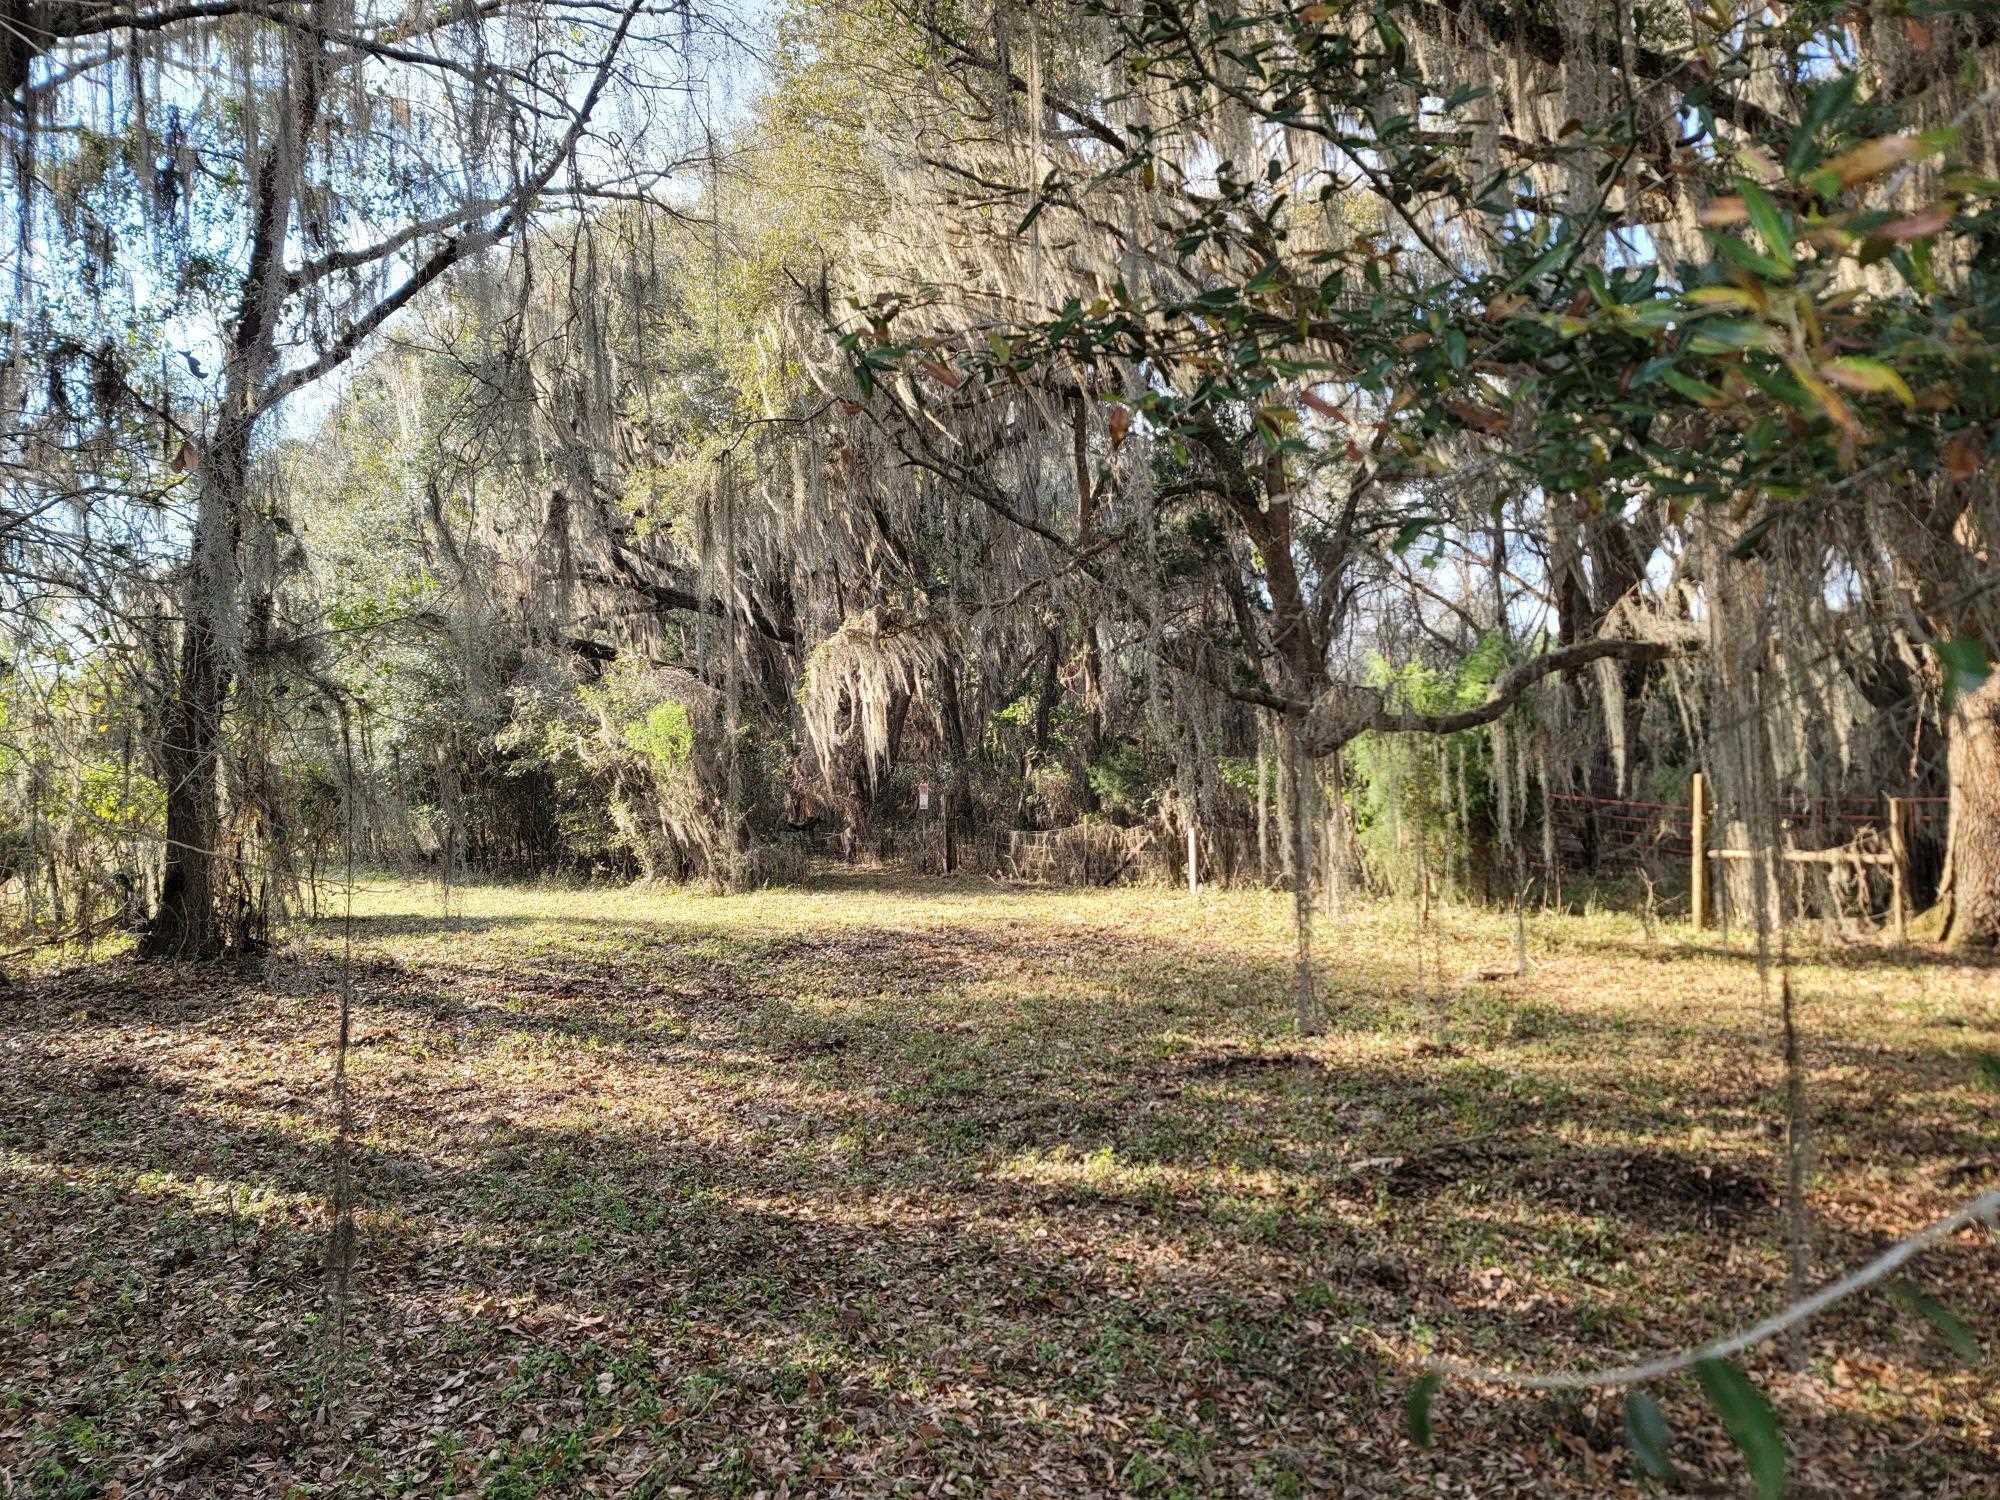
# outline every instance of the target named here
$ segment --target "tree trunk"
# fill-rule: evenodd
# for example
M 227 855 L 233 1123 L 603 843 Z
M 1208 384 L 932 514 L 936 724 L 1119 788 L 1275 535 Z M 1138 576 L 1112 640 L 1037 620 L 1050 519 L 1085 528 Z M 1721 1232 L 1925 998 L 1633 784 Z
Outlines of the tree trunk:
M 1063 642 L 1063 633 L 1060 624 L 1050 626 L 1047 635 L 1042 676 L 1037 696 L 1032 743 L 1023 754 L 1021 796 L 1016 820 L 1022 827 L 1041 827 L 1044 812 L 1034 791 L 1034 774 L 1046 763 L 1052 732 L 1052 718 L 1060 687 L 1059 676 Z
M 1257 782 L 1257 801 L 1258 871 L 1260 883 L 1269 884 L 1269 769 L 1263 722 L 1260 715 L 1256 720 L 1258 732 Z
M 1103 670 L 1094 606 L 1087 602 L 1081 606 L 1078 631 L 1082 649 L 1081 703 L 1084 713 L 1082 758 L 1085 771 L 1080 788 L 1082 804 L 1087 811 L 1096 812 L 1098 800 L 1087 773 L 1103 752 L 1107 731 L 1103 693 Z M 1087 437 L 1087 402 L 1079 391 L 1073 418 L 1074 463 L 1078 498 L 1076 527 L 1078 549 L 1091 546 L 1100 493 L 1089 464 Z
M 159 756 L 166 801 L 166 850 L 159 902 L 141 947 L 145 957 L 201 960 L 222 954 L 226 944 L 218 916 L 217 872 L 220 859 L 219 776 L 223 713 L 229 678 L 218 623 L 232 618 L 236 603 L 236 543 L 247 471 L 248 424 L 235 423 L 219 433 L 205 465 L 187 581 L 177 677 L 165 719 Z
M 328 52 L 324 37 L 292 37 L 297 52 L 286 65 L 295 78 L 294 115 L 266 148 L 244 163 L 257 186 L 250 203 L 248 260 L 230 334 L 218 419 L 197 453 L 197 513 L 186 586 L 180 658 L 159 756 L 167 804 L 167 843 L 160 902 L 141 950 L 149 957 L 206 958 L 222 953 L 228 940 L 218 917 L 220 753 L 234 635 L 240 623 L 238 548 L 248 486 L 253 430 L 265 403 L 281 307 L 290 293 L 285 255 L 302 158 L 301 144 L 317 127 Z M 238 930 L 254 934 L 260 923 L 252 912 Z
M 964 720 L 956 672 L 949 668 L 939 675 L 939 716 L 951 768 L 950 790 L 952 794 L 946 805 L 946 819 L 956 819 L 960 831 L 970 835 L 973 831 L 973 799 L 971 793 L 971 747 Z
M 166 856 L 159 904 L 142 948 L 148 957 L 201 958 L 214 956 L 222 950 L 214 898 L 216 851 L 219 839 L 217 749 L 220 736 L 222 690 L 219 654 L 212 624 L 195 609 L 184 626 L 178 681 L 168 711 L 161 752 L 166 798 Z
M 1939 936 L 1954 948 L 2000 948 L 2000 671 L 1994 671 L 1976 691 L 1959 696 L 1947 725 L 1950 814 L 1945 876 L 1933 921 L 1939 923 Z
M 1038 694 L 1034 722 L 1033 743 L 1029 758 L 1031 766 L 1039 766 L 1046 758 L 1051 736 L 1052 716 L 1058 694 L 1063 635 L 1060 625 L 1050 625 L 1047 635 L 1043 675 Z

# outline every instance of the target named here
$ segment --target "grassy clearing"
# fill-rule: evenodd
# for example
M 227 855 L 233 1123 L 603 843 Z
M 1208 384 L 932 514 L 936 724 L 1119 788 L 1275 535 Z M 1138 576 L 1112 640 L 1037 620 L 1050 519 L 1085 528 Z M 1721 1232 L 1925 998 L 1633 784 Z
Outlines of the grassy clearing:
M 811 887 L 727 899 L 668 890 L 432 889 L 380 883 L 358 897 L 354 927 L 360 1236 L 352 1309 L 336 1341 L 320 1293 L 330 1121 L 325 1089 L 342 932 L 330 923 L 255 971 L 147 971 L 114 959 L 0 999 L 0 1274 L 0 1474 L 21 1494 L 542 1495 L 1639 1494 L 1615 1403 L 1446 1388 L 1429 1452 L 1402 1436 L 1406 1373 L 1425 1350 L 1523 1366 L 1594 1362 L 1700 1339 L 1777 1303 L 1784 1269 L 1775 1211 L 1782 1092 L 1772 1010 L 1746 958 L 1613 917 L 1538 922 L 1526 979 L 1467 979 L 1512 957 L 1508 920 L 1448 910 L 1422 940 L 1407 910 L 1369 907 L 1319 934 L 1334 1033 L 1307 1045 L 1290 1036 L 1286 897 L 1032 890 L 837 874 Z M 2000 1176 L 1992 1107 L 1967 1058 L 2000 1047 L 2000 969 L 1828 950 L 1795 969 L 1814 1069 L 1816 1257 L 1826 1270 L 1854 1262 Z M 1976 1495 L 2000 1468 L 2000 1401 L 1989 1372 L 1961 1370 L 1916 1320 L 1870 1299 L 1811 1329 L 1804 1373 L 1751 1361 L 1784 1417 L 1802 1495 Z M 1977 1326 L 2000 1336 L 2000 1245 L 1972 1233 L 1920 1264 L 1919 1279 Z M 1742 1470 L 1689 1385 L 1662 1390 L 1694 1493 L 1738 1493 Z

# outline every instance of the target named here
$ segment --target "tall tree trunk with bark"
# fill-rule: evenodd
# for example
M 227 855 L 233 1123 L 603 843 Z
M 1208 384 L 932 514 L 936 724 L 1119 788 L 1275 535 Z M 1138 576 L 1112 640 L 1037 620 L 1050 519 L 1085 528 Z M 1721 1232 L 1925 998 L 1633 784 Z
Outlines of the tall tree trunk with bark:
M 328 77 L 329 51 L 323 34 L 287 34 L 282 108 L 266 124 L 266 145 L 246 131 L 244 170 L 251 184 L 248 257 L 230 328 L 218 417 L 196 459 L 198 495 L 177 680 L 167 714 L 161 760 L 166 785 L 168 842 L 161 898 L 142 949 L 149 957 L 216 957 L 230 941 L 219 920 L 217 874 L 222 864 L 220 806 L 223 723 L 240 608 L 238 548 L 246 505 L 255 425 L 273 403 L 268 382 L 276 362 L 276 330 L 292 285 L 285 258 L 308 144 L 318 127 Z M 254 911 L 240 930 L 253 932 L 262 924 Z
M 247 480 L 250 422 L 236 418 L 223 423 L 202 463 L 196 525 L 185 587 L 184 616 L 175 684 L 165 717 L 159 756 L 165 793 L 167 842 L 159 901 L 141 948 L 147 957 L 198 959 L 218 956 L 226 945 L 218 914 L 217 872 L 221 863 L 220 777 L 224 711 L 231 675 L 225 644 L 237 606 L 237 546 Z
M 1962 685 L 1944 718 L 1949 815 L 1945 860 L 1937 902 L 1918 923 L 1917 931 L 1959 948 L 2000 948 L 2000 665 L 1969 692 Z M 1920 493 L 1900 511 L 1912 522 L 1891 534 L 1898 583 L 1934 641 L 1981 640 L 1991 653 L 1999 634 L 1988 600 L 1991 579 L 2000 563 L 2000 512 L 1990 489 L 1958 481 L 1927 500 Z
M 1994 670 L 1977 690 L 1960 694 L 1947 721 L 1950 816 L 1945 875 L 1937 910 L 1942 941 L 1955 948 L 2000 948 L 2000 670 Z

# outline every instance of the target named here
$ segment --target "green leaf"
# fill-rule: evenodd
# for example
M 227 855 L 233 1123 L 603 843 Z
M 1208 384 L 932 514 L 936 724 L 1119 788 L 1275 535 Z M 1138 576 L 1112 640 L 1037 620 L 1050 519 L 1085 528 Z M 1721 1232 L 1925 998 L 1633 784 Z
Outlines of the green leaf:
M 1956 125 L 1946 124 L 1918 132 L 1916 139 L 1920 156 L 1949 151 L 1957 145 L 1961 134 L 1960 128 Z
M 1668 1455 L 1671 1434 L 1661 1409 L 1650 1397 L 1635 1389 L 1627 1393 L 1625 1405 L 1625 1430 L 1627 1442 L 1642 1469 L 1655 1478 L 1671 1481 L 1678 1479 L 1678 1472 Z
M 1892 395 L 1907 407 L 1914 407 L 1917 399 L 1902 376 L 1890 366 L 1878 360 L 1857 356 L 1843 356 L 1826 361 L 1820 372 L 1837 384 L 1862 393 Z
M 1687 311 L 1672 297 L 1663 297 L 1646 300 L 1630 306 L 1627 315 L 1632 323 L 1642 327 L 1664 328 L 1687 319 Z
M 1793 240 L 1774 201 L 1766 191 L 1747 177 L 1737 177 L 1734 184 L 1742 197 L 1751 222 L 1769 253 L 1782 267 L 1787 276 L 1796 270 Z
M 1812 90 L 1787 154 L 1786 167 L 1788 174 L 1796 178 L 1821 158 L 1815 140 L 1819 131 L 1850 106 L 1856 89 L 1858 74 L 1850 71 L 1842 73 L 1831 82 Z
M 1694 1370 L 1705 1394 L 1717 1411 L 1732 1440 L 1748 1463 L 1760 1500 L 1780 1500 L 1785 1490 L 1787 1458 L 1773 1410 L 1764 1396 L 1737 1367 L 1721 1359 L 1708 1359 L 1698 1362 Z
M 1572 246 L 1567 237 L 1562 237 L 1535 261 L 1509 282 L 1503 290 L 1502 294 L 1514 292 L 1538 279 L 1542 275 L 1558 266 L 1571 254 Z
M 1430 529 L 1442 523 L 1444 518 L 1433 514 L 1426 514 L 1411 518 L 1400 527 L 1392 543 L 1392 551 L 1398 555 L 1403 554 L 1412 546 Z
M 1817 412 L 1818 405 L 1805 389 L 1785 371 L 1753 362 L 1747 362 L 1738 367 L 1745 378 L 1775 399 L 1800 411 Z
M 1958 637 L 1935 644 L 1935 648 L 1944 672 L 1944 698 L 1947 705 L 1955 703 L 1959 695 L 1977 691 L 1984 684 L 1992 669 L 1992 661 L 1985 643 L 1973 637 Z
M 1727 397 L 1715 387 L 1686 375 L 1678 370 L 1668 369 L 1661 372 L 1660 379 L 1676 392 L 1706 408 L 1718 407 L 1727 404 Z
M 1784 516 L 1784 512 L 1772 508 L 1745 529 L 1730 549 L 1730 557 L 1739 560 L 1746 560 L 1755 556 L 1765 538 Z
M 1440 1383 L 1440 1377 L 1435 1373 L 1422 1376 L 1413 1386 L 1406 1400 L 1405 1411 L 1407 1430 L 1412 1441 L 1420 1448 L 1428 1448 L 1432 1441 L 1431 1406 Z
M 1700 323 L 1690 340 L 1689 348 L 1698 353 L 1726 353 L 1740 350 L 1773 348 L 1779 343 L 1775 331 L 1762 323 L 1744 319 L 1711 319 Z
M 1698 309 L 1721 307 L 1733 307 L 1753 312 L 1761 312 L 1768 302 L 1760 293 L 1734 286 L 1711 285 L 1696 288 L 1683 295 L 1683 301 Z
M 1741 239 L 1711 234 L 1710 239 L 1719 255 L 1744 270 L 1766 281 L 1778 282 L 1789 279 L 1794 272 L 1793 264 L 1757 250 Z
M 1937 295 L 1938 285 L 1932 263 L 1933 258 L 1931 242 L 1920 239 L 1909 244 L 1904 255 L 1893 257 L 1893 262 L 1909 284 L 1927 297 Z
M 1947 1345 L 1967 1364 L 1978 1364 L 1984 1356 L 1978 1339 L 1967 1325 L 1942 1303 L 1909 1283 L 1898 1282 L 1889 1286 L 1887 1291 L 1907 1308 L 1928 1320 Z

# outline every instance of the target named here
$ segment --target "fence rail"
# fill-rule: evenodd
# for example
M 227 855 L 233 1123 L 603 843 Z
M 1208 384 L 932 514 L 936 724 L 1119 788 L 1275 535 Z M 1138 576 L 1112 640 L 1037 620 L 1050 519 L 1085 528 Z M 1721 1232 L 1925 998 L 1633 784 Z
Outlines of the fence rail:
M 1694 772 L 1690 785 L 1691 830 L 1690 875 L 1692 918 L 1697 931 L 1708 927 L 1711 915 L 1710 863 L 1766 861 L 1774 872 L 1779 864 L 1847 866 L 1860 877 L 1868 867 L 1889 870 L 1891 918 L 1899 941 L 1907 938 L 1910 900 L 1909 830 L 1913 821 L 1941 805 L 1948 809 L 1948 798 L 1883 796 L 1878 802 L 1855 798 L 1790 798 L 1780 808 L 1780 826 L 1788 831 L 1799 816 L 1813 817 L 1813 809 L 1823 810 L 1815 819 L 1822 827 L 1829 821 L 1856 830 L 1845 844 L 1817 850 L 1778 845 L 1761 848 L 1709 848 L 1710 802 L 1706 775 Z M 1880 841 L 1869 842 L 1866 835 L 1880 828 Z M 1830 818 L 1822 813 L 1828 806 L 1837 810 Z
M 1686 871 L 1691 911 L 1697 927 L 1706 927 L 1715 918 L 1714 876 L 1720 867 L 1737 867 L 1761 856 L 1752 849 L 1716 847 L 1715 813 L 1708 779 L 1698 772 L 1691 777 L 1686 803 L 1597 796 L 1586 792 L 1548 792 L 1546 860 L 1552 877 L 1583 868 L 1598 873 L 1638 870 L 1656 879 L 1675 871 Z M 1889 888 L 1888 915 L 1899 934 L 1907 933 L 1912 891 L 1932 876 L 1949 811 L 1948 796 L 1788 796 L 1777 807 L 1779 838 L 1768 856 L 1774 869 L 1785 867 L 1887 872 Z
M 1716 920 L 1715 873 L 1765 857 L 1773 869 L 1822 867 L 1834 881 L 1842 869 L 1854 872 L 1866 910 L 1880 911 L 1880 871 L 1888 876 L 1887 914 L 1899 936 L 1907 934 L 1913 891 L 1921 892 L 1935 873 L 1937 839 L 1948 817 L 1949 799 L 1941 796 L 1789 797 L 1777 807 L 1780 839 L 1770 850 L 1718 847 L 1708 778 L 1695 772 L 1685 804 L 1557 791 L 1546 794 L 1550 844 L 1547 871 L 1559 892 L 1563 871 L 1641 869 L 1653 882 L 1686 872 L 1691 917 L 1699 930 Z M 835 830 L 816 829 L 792 835 L 812 854 L 835 859 L 907 859 L 921 869 L 948 871 L 961 865 L 1007 879 L 1049 884 L 1098 885 L 1131 879 L 1229 885 L 1247 877 L 1261 883 L 1275 875 L 1284 852 L 1277 838 L 1261 849 L 1255 826 L 1206 824 L 1192 840 L 1150 824 L 1130 827 L 1092 821 L 1042 831 L 982 825 L 962 831 L 942 808 L 919 828 L 879 828 L 850 841 Z M 1829 898 L 1842 905 L 1842 890 Z

